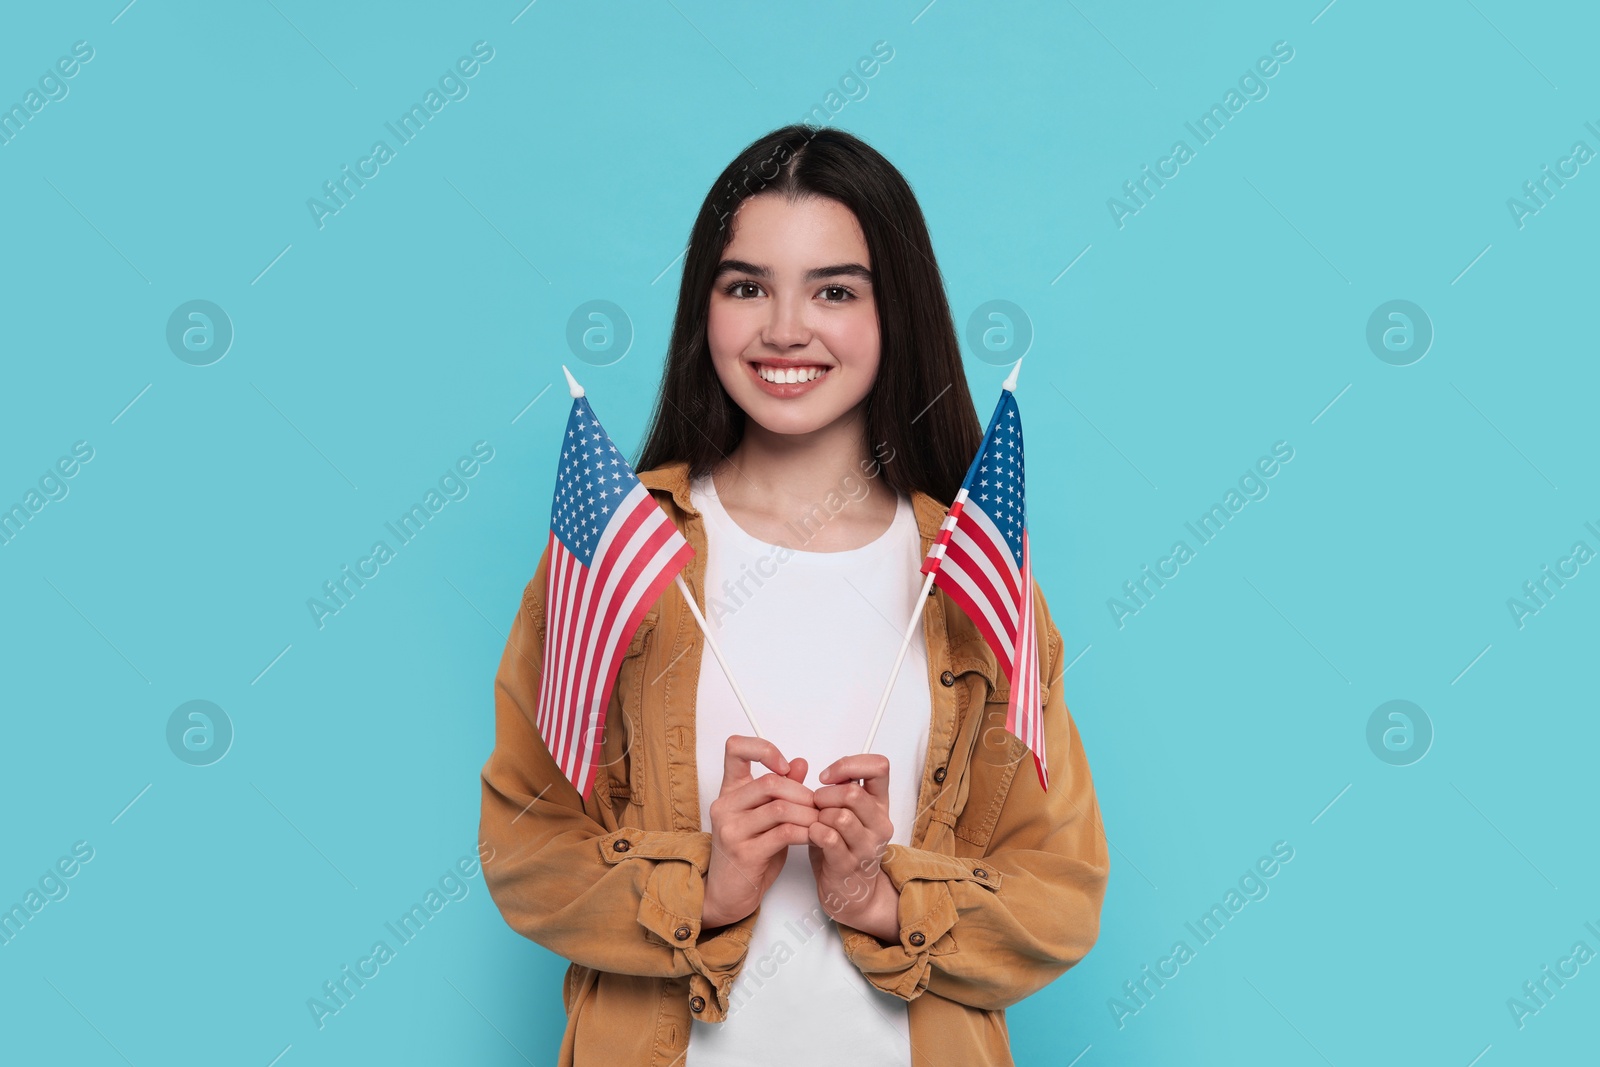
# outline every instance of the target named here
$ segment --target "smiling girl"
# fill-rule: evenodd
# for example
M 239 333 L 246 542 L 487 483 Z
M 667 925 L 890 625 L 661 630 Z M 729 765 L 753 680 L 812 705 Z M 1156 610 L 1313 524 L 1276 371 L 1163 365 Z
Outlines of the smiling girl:
M 940 590 L 932 593 L 870 755 L 859 752 L 920 587 L 919 566 L 982 438 L 926 224 L 905 178 L 875 150 L 844 132 L 792 125 L 752 142 L 713 184 L 691 231 L 672 342 L 653 418 L 636 468 L 696 552 L 683 574 L 762 728 L 757 738 L 676 588 L 670 588 L 644 618 L 620 667 L 593 793 L 581 798 L 556 767 L 533 724 L 543 650 L 545 558 L 526 587 L 496 680 L 497 744 L 483 771 L 482 838 L 496 849 L 485 880 L 510 926 L 569 960 L 561 1064 L 1011 1063 L 1004 1010 L 1078 962 L 1094 944 L 1109 865 L 1089 768 L 1061 694 L 1062 639 L 1034 588 L 1048 765 L 1065 768 L 1042 790 L 1025 747 L 1002 729 L 1010 691 L 979 631 Z

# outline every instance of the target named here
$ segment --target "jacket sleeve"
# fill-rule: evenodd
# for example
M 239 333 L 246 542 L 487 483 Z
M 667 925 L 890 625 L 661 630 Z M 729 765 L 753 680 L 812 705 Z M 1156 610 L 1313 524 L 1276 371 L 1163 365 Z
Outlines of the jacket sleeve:
M 546 549 L 514 620 L 495 680 L 495 745 L 483 769 L 480 832 L 486 886 L 510 928 L 576 964 L 605 972 L 663 978 L 688 978 L 692 996 L 705 1000 L 696 1018 L 718 1022 L 725 1016 L 732 985 L 745 956 L 755 915 L 713 931 L 702 931 L 701 915 L 711 836 L 706 832 L 647 830 L 618 824 L 597 784 L 586 801 L 561 772 L 538 731 L 536 713 L 544 645 L 544 596 L 549 553 Z M 619 685 L 606 712 L 608 725 L 623 726 Z
M 1060 678 L 1054 678 L 1042 713 L 1051 787 L 1042 789 L 1030 750 L 1008 733 L 1004 752 L 1011 783 L 983 856 L 967 857 L 890 844 L 881 865 L 899 894 L 899 941 L 887 943 L 854 928 L 839 927 L 847 954 L 875 987 L 909 1001 L 927 991 L 975 1008 L 1001 1010 L 1038 991 L 1084 957 L 1095 943 L 1109 869 L 1108 853 L 1087 759 L 1067 710 Z M 1061 666 L 1062 641 L 1035 583 L 1035 607 L 1041 640 L 1041 671 L 1047 679 Z M 1004 725 L 1003 704 L 999 710 L 985 730 Z

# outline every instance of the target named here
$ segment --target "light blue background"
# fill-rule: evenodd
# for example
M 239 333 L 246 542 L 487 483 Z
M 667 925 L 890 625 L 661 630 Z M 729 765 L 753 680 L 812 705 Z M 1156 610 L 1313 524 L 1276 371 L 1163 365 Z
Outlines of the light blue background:
M 1095 774 L 1114 860 L 1099 943 L 1083 963 L 1008 1015 L 1021 1063 L 1544 1064 L 1594 1049 L 1600 965 L 1592 962 L 1519 1030 L 1505 1003 L 1600 924 L 1594 825 L 1596 597 L 1591 564 L 1519 629 L 1506 602 L 1600 523 L 1594 440 L 1597 164 L 1588 165 L 1519 229 L 1506 202 L 1600 123 L 1591 8 L 1498 1 L 1188 5 L 906 3 L 770 6 L 706 3 L 215 4 L 112 0 L 12 8 L 0 37 L 0 104 L 11 104 L 80 39 L 95 56 L 0 152 L 4 221 L 0 504 L 10 506 L 80 439 L 95 456 L 0 554 L 5 757 L 0 903 L 11 904 L 80 839 L 96 855 L 0 954 L 4 1060 L 138 1064 L 551 1063 L 561 1027 L 560 961 L 507 928 L 478 878 L 320 1031 L 305 1003 L 476 844 L 480 769 L 492 745 L 492 675 L 545 532 L 563 397 L 558 364 L 574 364 L 618 444 L 635 448 L 656 387 L 692 214 L 721 167 L 756 134 L 805 116 L 880 39 L 895 55 L 832 120 L 878 146 L 910 179 L 927 215 L 958 323 L 993 298 L 1022 306 L 1036 334 L 1018 393 L 1027 427 L 1036 569 L 1074 662 L 1063 684 Z M 305 205 L 479 39 L 495 58 L 321 230 Z M 480 440 L 494 460 L 322 630 L 305 605 Z M 1106 605 L 1279 440 L 1295 458 L 1121 629 Z M 1296 853 L 1254 901 L 1119 1030 L 1108 1004 L 1280 840 Z M 237 733 L 220 763 L 189 767 L 166 747 L 167 717 L 193 698 L 224 707 Z M 620 362 L 589 367 L 566 348 L 567 316 L 594 298 L 625 308 L 636 337 Z M 220 363 L 191 367 L 166 347 L 167 318 L 193 298 L 224 307 L 237 335 Z M 1393 367 L 1366 345 L 1367 317 L 1393 298 L 1420 304 L 1437 332 L 1425 359 Z M 1421 762 L 1392 767 L 1367 747 L 1367 718 L 1391 698 L 1423 707 L 1436 734 Z M 1184 130 L 1280 40 L 1295 54 L 1210 145 Z M 1196 157 L 1120 229 L 1106 202 L 1181 137 Z M 986 418 L 1005 370 L 969 352 L 969 381 Z

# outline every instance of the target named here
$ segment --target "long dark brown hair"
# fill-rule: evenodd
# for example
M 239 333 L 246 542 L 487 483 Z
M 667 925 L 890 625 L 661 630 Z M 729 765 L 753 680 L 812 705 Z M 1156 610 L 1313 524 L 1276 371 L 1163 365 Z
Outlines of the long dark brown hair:
M 865 404 L 866 450 L 882 463 L 881 476 L 898 492 L 924 491 L 942 502 L 953 501 L 983 435 L 967 386 L 957 336 L 923 214 L 907 181 L 887 159 L 860 139 L 838 129 L 790 124 L 753 141 L 722 172 L 705 198 L 694 223 L 684 265 L 670 347 L 652 419 L 635 467 L 640 471 L 687 460 L 691 477 L 705 475 L 741 441 L 746 416 L 724 389 L 714 369 L 707 338 L 709 300 L 718 265 L 731 237 L 730 220 L 742 201 L 757 194 L 828 197 L 851 209 L 861 226 L 869 252 L 880 332 L 880 364 Z

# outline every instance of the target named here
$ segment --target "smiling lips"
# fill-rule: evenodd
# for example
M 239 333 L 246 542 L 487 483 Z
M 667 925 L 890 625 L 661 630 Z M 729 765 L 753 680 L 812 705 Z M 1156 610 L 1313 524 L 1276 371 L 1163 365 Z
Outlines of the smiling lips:
M 809 391 L 828 374 L 831 368 L 822 365 L 808 364 L 779 364 L 751 362 L 752 373 L 765 392 L 775 396 L 793 397 Z

